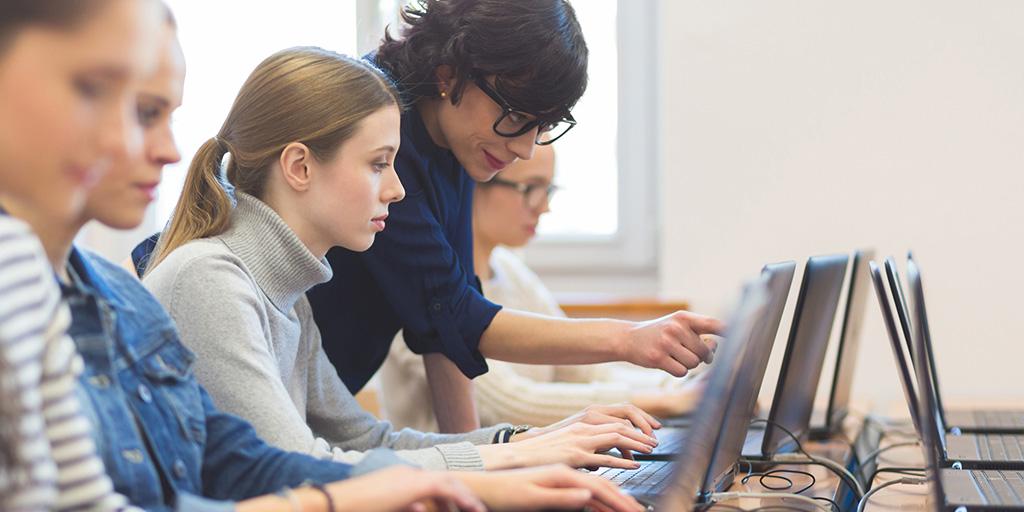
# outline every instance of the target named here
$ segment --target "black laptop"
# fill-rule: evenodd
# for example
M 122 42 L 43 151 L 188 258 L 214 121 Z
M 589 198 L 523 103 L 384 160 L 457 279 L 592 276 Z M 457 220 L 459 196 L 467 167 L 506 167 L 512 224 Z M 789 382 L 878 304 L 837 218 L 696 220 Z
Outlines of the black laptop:
M 934 354 L 930 339 L 926 339 L 926 353 L 924 359 L 929 368 L 936 401 L 939 406 L 939 415 L 950 432 L 1012 433 L 1024 434 L 1024 410 L 946 410 L 943 404 L 934 358 Z M 889 285 L 894 299 L 904 338 L 909 348 L 912 325 L 909 316 L 909 309 L 894 259 L 890 257 L 885 260 L 885 268 Z M 915 366 L 918 360 L 912 359 Z
M 742 452 L 744 458 L 752 460 L 770 460 L 774 454 L 795 451 L 797 443 L 776 425 L 782 426 L 797 437 L 801 443 L 808 438 L 815 397 L 841 293 L 849 259 L 847 254 L 811 257 L 807 262 L 794 312 L 792 325 L 767 423 L 763 430 L 751 430 L 748 434 Z
M 835 363 L 833 369 L 828 404 L 824 414 L 823 425 L 812 420 L 811 438 L 816 439 L 827 439 L 839 435 L 849 410 L 849 404 L 860 344 L 861 331 L 871 286 L 868 271 L 868 262 L 874 258 L 874 252 L 870 250 L 858 250 L 853 253 L 848 274 L 844 312 L 841 323 L 837 345 Z
M 941 468 L 943 452 L 948 452 L 948 445 L 943 447 L 943 440 L 946 436 L 942 428 L 942 421 L 937 412 L 939 408 L 934 394 L 923 390 L 918 395 L 917 415 L 921 426 L 922 446 L 925 457 L 927 474 L 932 484 L 933 509 L 958 511 L 983 510 L 1017 511 L 1024 510 L 1024 470 L 974 470 Z M 916 360 L 926 357 L 929 333 L 920 278 L 915 265 L 911 262 L 908 266 L 908 276 L 911 289 L 915 295 L 914 312 L 917 328 L 912 331 L 912 351 Z M 917 382 L 924 383 L 923 388 L 935 377 L 930 374 L 930 365 L 916 365 Z
M 741 396 L 744 404 L 749 402 L 749 411 L 753 411 L 791 287 L 795 270 L 795 262 L 783 262 L 764 266 L 761 274 L 766 282 L 768 301 L 765 314 L 754 328 L 751 345 L 757 348 L 748 356 L 756 359 L 745 366 L 745 374 L 743 378 L 749 380 L 749 385 L 736 389 Z M 643 460 L 673 460 L 679 452 L 688 426 L 664 426 L 655 432 L 659 444 L 651 454 L 637 454 L 637 458 Z
M 910 411 L 920 434 L 930 428 L 938 428 L 939 458 L 944 466 L 960 469 L 1005 469 L 1009 470 L 1024 469 L 1024 435 L 1014 434 L 993 434 L 973 433 L 947 434 L 947 430 L 938 408 L 930 365 L 926 364 L 913 365 L 917 378 L 915 382 L 905 381 L 909 376 L 909 365 L 902 349 L 896 349 L 900 344 L 895 335 L 895 326 L 887 325 L 899 369 Z M 909 287 L 914 301 L 915 316 L 912 330 L 910 354 L 912 361 L 923 361 L 927 356 L 927 351 L 930 344 L 930 334 L 924 300 L 923 287 L 917 267 L 911 260 L 907 267 Z M 928 403 L 934 408 L 928 419 L 916 412 Z M 885 315 L 891 320 L 893 316 L 891 312 L 886 315 L 883 310 L 889 306 L 888 299 L 879 301 Z M 873 280 L 878 272 L 876 266 L 872 268 Z M 893 294 L 894 303 L 898 302 Z
M 713 450 L 725 419 L 730 396 L 734 393 L 753 329 L 765 312 L 766 301 L 765 281 L 762 279 L 746 287 L 739 304 L 729 323 L 728 331 L 716 353 L 716 359 L 710 370 L 708 386 L 699 403 L 693 426 L 689 429 L 674 461 L 647 461 L 637 470 L 610 468 L 602 469 L 596 473 L 616 483 L 626 492 L 648 506 L 648 510 L 689 511 L 702 492 Z

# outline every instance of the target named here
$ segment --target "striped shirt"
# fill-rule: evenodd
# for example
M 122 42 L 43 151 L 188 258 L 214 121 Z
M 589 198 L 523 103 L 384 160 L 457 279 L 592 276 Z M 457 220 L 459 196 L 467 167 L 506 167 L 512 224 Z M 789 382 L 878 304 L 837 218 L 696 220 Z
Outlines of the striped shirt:
M 82 361 L 66 332 L 71 316 L 62 301 L 51 268 L 38 241 L 26 225 L 5 215 L 0 215 L 0 357 L 4 358 L 5 373 L 0 380 L 0 399 L 5 404 L 17 404 L 18 418 L 6 429 L 12 434 L 17 465 L 7 473 L 0 468 L 0 509 L 7 511 L 38 510 L 85 510 L 96 511 L 121 510 L 126 507 L 126 498 L 115 493 L 96 450 L 87 418 L 82 414 L 76 391 L 77 377 L 82 370 Z

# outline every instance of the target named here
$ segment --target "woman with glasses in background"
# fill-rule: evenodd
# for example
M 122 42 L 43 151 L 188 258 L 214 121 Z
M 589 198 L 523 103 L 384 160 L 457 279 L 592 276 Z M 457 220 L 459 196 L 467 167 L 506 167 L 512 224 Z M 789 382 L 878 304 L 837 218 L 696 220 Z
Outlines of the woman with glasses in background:
M 488 360 L 489 372 L 474 380 L 474 394 L 481 424 L 487 426 L 503 423 L 542 425 L 554 422 L 592 404 L 606 405 L 629 402 L 656 416 L 665 417 L 683 414 L 692 408 L 700 394 L 700 384 L 667 379 L 664 386 L 647 374 L 636 376 L 613 371 L 606 365 L 526 365 Z M 558 189 L 554 184 L 555 154 L 553 145 L 539 145 L 532 159 L 514 162 L 497 177 L 476 186 L 473 203 L 473 245 L 474 265 L 486 298 L 508 308 L 555 317 L 566 316 L 540 278 L 511 250 L 523 247 L 535 237 L 540 219 L 548 211 L 551 198 Z M 423 431 L 435 431 L 439 425 L 430 404 L 429 391 L 421 357 L 411 352 L 399 336 L 381 370 L 384 414 L 398 428 L 412 428 Z

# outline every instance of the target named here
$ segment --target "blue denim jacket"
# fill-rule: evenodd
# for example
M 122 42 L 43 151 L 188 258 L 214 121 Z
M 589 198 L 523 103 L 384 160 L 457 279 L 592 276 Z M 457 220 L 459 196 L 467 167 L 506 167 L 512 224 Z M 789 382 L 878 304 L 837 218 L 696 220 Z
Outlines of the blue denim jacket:
M 310 482 L 324 483 L 349 477 L 352 467 L 274 448 L 262 441 L 246 421 L 218 410 L 190 371 L 194 356 L 180 341 L 172 320 L 155 298 L 131 274 L 98 256 L 73 248 L 70 263 L 75 283 L 62 287 L 74 318 L 69 332 L 86 364 L 79 386 L 83 407 L 93 424 L 97 447 L 117 491 L 126 496 L 132 504 L 150 510 L 221 510 L 234 508 L 230 503 L 216 503 L 205 500 L 239 500 Z M 360 469 L 373 469 L 382 457 L 376 463 L 360 464 Z

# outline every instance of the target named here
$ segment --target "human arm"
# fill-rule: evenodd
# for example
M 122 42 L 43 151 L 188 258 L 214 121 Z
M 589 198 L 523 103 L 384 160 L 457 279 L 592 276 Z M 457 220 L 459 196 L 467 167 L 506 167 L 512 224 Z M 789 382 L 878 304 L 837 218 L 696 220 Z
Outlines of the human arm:
M 473 389 L 475 384 L 460 371 L 456 365 L 444 355 L 439 353 L 423 354 L 423 364 L 431 397 L 431 401 L 437 422 L 439 432 L 446 433 L 467 432 L 481 428 Z
M 640 366 L 661 369 L 679 378 L 703 362 L 712 362 L 715 341 L 700 335 L 719 333 L 723 328 L 722 323 L 713 318 L 682 311 L 646 322 L 633 322 L 605 319 L 569 319 L 549 317 L 505 308 L 497 313 L 480 340 L 480 350 L 485 356 L 506 361 L 533 364 L 585 364 L 614 361 L 626 361 Z

